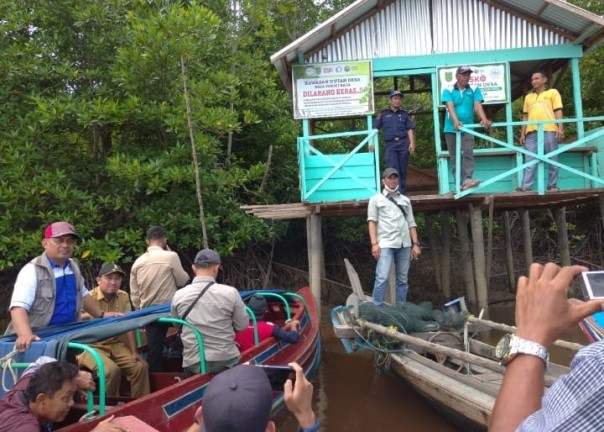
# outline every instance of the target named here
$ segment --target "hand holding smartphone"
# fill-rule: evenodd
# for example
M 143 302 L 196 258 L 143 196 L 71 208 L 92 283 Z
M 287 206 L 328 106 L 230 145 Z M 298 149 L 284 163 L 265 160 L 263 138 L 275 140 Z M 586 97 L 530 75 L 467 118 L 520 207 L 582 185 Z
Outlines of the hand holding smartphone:
M 580 278 L 580 282 L 583 293 L 586 300 L 604 300 L 604 271 L 589 271 L 585 272 L 582 272 Z
M 271 387 L 273 391 L 284 392 L 284 385 L 287 379 L 291 379 L 294 384 L 296 376 L 294 369 L 289 366 L 271 365 L 266 365 L 263 364 L 255 366 L 262 368 L 266 374 L 269 380 Z

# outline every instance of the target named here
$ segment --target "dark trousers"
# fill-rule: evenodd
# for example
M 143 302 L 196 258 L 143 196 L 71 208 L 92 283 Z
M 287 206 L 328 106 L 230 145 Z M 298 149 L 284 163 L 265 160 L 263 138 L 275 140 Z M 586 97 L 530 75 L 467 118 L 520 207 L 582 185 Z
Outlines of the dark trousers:
M 163 367 L 162 363 L 164 343 L 170 324 L 166 323 L 152 323 L 145 326 L 147 342 L 147 361 L 149 365 L 149 372 L 163 372 Z
M 406 180 L 409 157 L 409 141 L 405 139 L 405 140 L 386 142 L 385 151 L 385 159 L 387 168 L 393 168 L 397 170 L 399 174 L 399 193 L 405 193 L 406 189 Z

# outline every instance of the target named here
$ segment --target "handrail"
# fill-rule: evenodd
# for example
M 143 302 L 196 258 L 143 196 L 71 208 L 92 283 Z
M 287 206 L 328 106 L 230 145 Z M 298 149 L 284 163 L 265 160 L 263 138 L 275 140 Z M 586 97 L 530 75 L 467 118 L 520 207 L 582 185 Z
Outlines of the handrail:
M 306 315 L 310 317 L 310 312 L 305 298 L 299 294 L 298 293 L 290 292 L 285 292 L 284 294 L 287 296 L 289 296 L 300 300 L 303 304 Z
M 252 309 L 248 306 L 246 306 L 246 312 L 247 310 L 249 316 L 253 323 L 254 341 L 255 346 L 259 346 L 259 337 L 258 333 L 257 320 L 255 314 Z
M 202 335 L 200 331 L 196 327 L 184 320 L 178 318 L 166 317 L 162 317 L 157 320 L 158 322 L 179 324 L 187 327 L 191 329 L 197 340 L 198 345 L 199 349 L 200 365 L 200 373 L 203 374 L 207 373 L 204 344 Z
M 99 415 L 104 415 L 106 411 L 106 381 L 104 365 L 102 359 L 96 350 L 90 346 L 74 342 L 70 342 L 66 345 L 70 348 L 82 350 L 90 354 L 96 363 L 98 369 L 99 391 Z M 91 415 L 94 411 L 93 398 L 91 393 L 87 393 L 87 414 Z
M 267 292 L 255 292 L 254 295 L 258 295 L 266 297 L 272 297 L 280 299 L 284 304 L 285 309 L 287 318 L 287 320 L 291 320 L 291 310 L 288 302 L 284 297 L 279 294 Z
M 543 121 L 531 121 L 503 122 L 493 123 L 491 127 L 503 127 L 529 125 L 537 125 L 537 153 L 526 150 L 523 146 L 517 146 L 512 142 L 506 142 L 474 130 L 482 126 L 478 123 L 461 126 L 456 135 L 456 160 L 457 160 L 454 179 L 456 191 L 461 182 L 461 133 L 468 133 L 507 150 L 516 152 L 518 159 L 521 154 L 532 156 L 532 161 L 521 163 L 519 159 L 517 165 L 509 170 L 486 180 L 476 187 L 463 191 L 459 191 L 453 196 L 457 199 L 478 192 L 482 189 L 502 179 L 523 171 L 528 167 L 541 163 L 553 165 L 590 181 L 604 185 L 604 179 L 595 176 L 595 167 L 592 166 L 592 174 L 586 173 L 560 163 L 550 158 L 582 146 L 589 142 L 604 136 L 604 130 L 582 137 L 571 143 L 560 146 L 552 152 L 544 153 L 544 123 L 573 123 L 589 121 L 604 121 L 604 116 L 577 119 L 572 118 Z M 498 149 L 480 149 L 488 153 L 496 154 Z M 543 185 L 539 185 L 539 193 L 543 193 Z M 538 181 L 541 181 L 541 176 L 537 176 Z

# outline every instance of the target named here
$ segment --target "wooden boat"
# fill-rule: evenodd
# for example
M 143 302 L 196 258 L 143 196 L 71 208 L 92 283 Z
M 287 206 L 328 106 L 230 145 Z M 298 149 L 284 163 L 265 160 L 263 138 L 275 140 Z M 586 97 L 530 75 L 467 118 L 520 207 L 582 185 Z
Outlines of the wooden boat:
M 376 333 L 401 343 L 398 348 L 387 351 L 388 360 L 379 362 L 388 364 L 392 371 L 406 382 L 440 412 L 465 431 L 485 431 L 488 426 L 494 403 L 502 381 L 505 368 L 498 363 L 494 346 L 460 334 L 446 331 L 426 332 L 407 334 L 373 323 L 355 318 L 353 311 L 354 307 L 350 305 L 333 308 L 331 312 L 332 325 L 336 335 L 341 341 L 346 351 L 352 353 L 367 349 L 373 350 L 379 355 L 385 355 L 383 348 L 376 348 L 370 340 L 370 333 Z M 569 371 L 567 367 L 549 362 L 545 378 L 545 388 L 551 386 L 557 378 Z M 489 327 L 490 321 L 479 320 L 481 325 Z M 581 346 L 577 344 L 569 344 L 575 349 Z
M 106 405 L 95 395 L 95 412 L 91 413 L 91 404 L 76 404 L 65 421 L 55 429 L 64 432 L 82 432 L 92 430 L 97 423 L 111 415 L 129 422 L 134 421 L 152 426 L 149 430 L 166 431 L 184 431 L 191 425 L 194 413 L 200 405 L 205 390 L 212 378 L 212 374 L 200 374 L 184 380 L 181 365 L 182 358 L 167 358 L 164 351 L 164 363 L 170 371 L 150 374 L 152 393 L 139 399 L 122 398 L 106 400 Z M 301 338 L 297 344 L 285 344 L 270 338 L 241 353 L 241 362 L 282 365 L 295 361 L 302 366 L 307 376 L 311 377 L 317 369 L 320 359 L 319 325 L 317 311 L 310 289 L 306 287 L 294 293 L 277 290 L 259 290 L 242 293 L 243 298 L 255 294 L 265 295 L 269 304 L 268 320 L 283 326 L 287 319 L 298 319 L 301 324 Z M 43 348 L 40 342 L 32 343 L 32 355 L 46 354 L 62 359 L 67 359 L 74 355 L 73 347 L 81 343 L 88 343 L 140 327 L 146 323 L 165 318 L 169 313 L 169 304 L 131 313 L 119 318 L 109 318 L 86 323 L 57 326 L 54 338 L 46 337 L 45 329 L 37 334 L 47 343 Z M 0 357 L 4 356 L 14 340 L 14 336 L 0 338 Z M 283 393 L 274 392 L 273 410 L 278 411 L 283 405 Z M 20 353 L 14 360 L 18 366 L 36 359 L 24 359 Z

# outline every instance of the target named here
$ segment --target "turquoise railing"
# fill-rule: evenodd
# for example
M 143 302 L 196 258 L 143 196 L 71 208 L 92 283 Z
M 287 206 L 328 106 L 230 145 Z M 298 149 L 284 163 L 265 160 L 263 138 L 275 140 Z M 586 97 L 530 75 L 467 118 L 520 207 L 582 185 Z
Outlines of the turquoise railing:
M 104 366 L 102 359 L 96 350 L 89 346 L 83 344 L 72 342 L 68 342 L 68 348 L 82 350 L 89 354 L 93 358 L 96 363 L 98 372 L 97 371 L 99 386 L 98 385 L 99 395 L 99 400 L 98 409 L 99 415 L 104 415 L 106 411 L 106 380 Z M 93 398 L 90 392 L 87 395 L 87 416 L 93 416 L 94 414 Z
M 543 174 L 544 164 L 550 164 L 596 183 L 604 186 L 604 179 L 596 176 L 596 170 L 595 155 L 592 155 L 591 166 L 591 174 L 580 171 L 551 159 L 553 157 L 579 147 L 583 147 L 604 136 L 604 128 L 570 143 L 559 146 L 557 150 L 544 154 L 544 123 L 569 123 L 600 122 L 604 121 L 604 116 L 579 119 L 563 119 L 546 122 L 530 121 L 492 123 L 492 127 L 509 127 L 527 125 L 537 125 L 538 150 L 536 154 L 527 150 L 522 146 L 515 145 L 476 131 L 475 128 L 482 128 L 480 124 L 463 125 L 456 135 L 456 160 L 461 162 L 461 133 L 465 132 L 495 145 L 495 148 L 481 149 L 475 149 L 474 153 L 487 154 L 496 154 L 502 151 L 511 151 L 516 152 L 517 163 L 515 167 L 498 175 L 483 181 L 476 187 L 460 192 L 461 172 L 461 163 L 456 163 L 455 178 L 455 199 L 461 198 L 467 195 L 479 193 L 484 188 L 502 179 L 521 172 L 526 168 L 536 164 L 540 164 L 538 168 L 537 185 L 539 194 L 544 194 L 545 188 L 543 181 Z M 534 157 L 531 161 L 522 163 L 522 154 Z
M 253 324 L 254 338 L 254 342 L 255 346 L 259 346 L 259 337 L 258 333 L 257 320 L 255 314 L 252 309 L 248 306 L 246 306 L 246 310 Z
M 203 337 L 200 331 L 195 327 L 186 321 L 178 318 L 162 317 L 157 320 L 158 322 L 167 323 L 172 323 L 177 324 L 188 327 L 193 333 L 196 337 L 199 349 L 200 365 L 200 374 L 206 374 L 207 370 L 205 355 L 205 351 Z
M 286 298 L 281 295 L 276 293 L 264 292 L 257 292 L 259 293 L 254 293 L 254 295 L 259 295 L 265 297 L 269 297 L 276 298 L 280 299 L 284 306 L 286 312 L 287 320 L 291 320 L 291 310 L 288 302 Z

